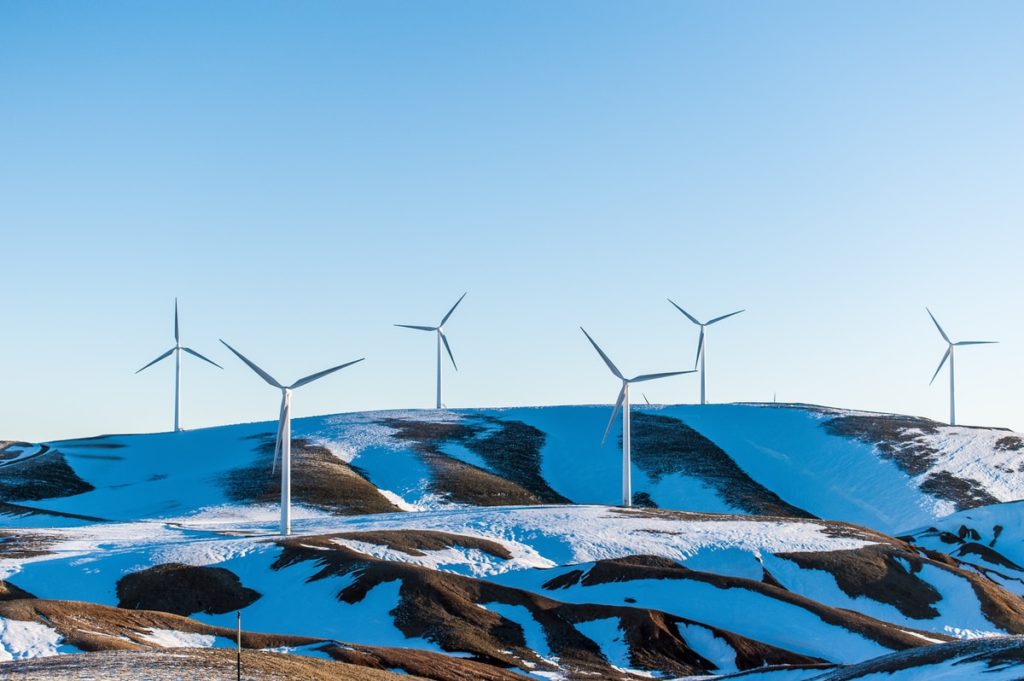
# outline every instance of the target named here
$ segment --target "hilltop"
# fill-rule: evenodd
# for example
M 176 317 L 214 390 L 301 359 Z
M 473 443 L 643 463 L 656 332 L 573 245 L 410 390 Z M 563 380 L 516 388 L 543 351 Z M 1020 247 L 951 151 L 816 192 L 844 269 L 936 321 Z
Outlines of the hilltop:
M 342 414 L 293 420 L 295 535 L 276 537 L 277 480 L 271 473 L 275 424 L 254 423 L 183 432 L 0 444 L 0 658 L 31 659 L 86 652 L 115 657 L 179 646 L 208 651 L 194 663 L 217 664 L 216 649 L 230 646 L 235 611 L 242 611 L 247 651 L 265 650 L 441 680 L 479 678 L 676 678 L 778 668 L 782 678 L 852 678 L 855 669 L 898 651 L 935 650 L 910 659 L 915 670 L 965 655 L 1010 659 L 1015 654 L 943 646 L 1024 633 L 1024 554 L 1017 547 L 1024 495 L 1024 439 L 1004 429 L 949 427 L 926 419 L 799 405 L 733 405 L 633 407 L 634 509 L 618 509 L 620 453 L 614 439 L 599 447 L 609 408 L 593 406 Z M 9 670 L 45 669 L 68 660 L 25 663 Z

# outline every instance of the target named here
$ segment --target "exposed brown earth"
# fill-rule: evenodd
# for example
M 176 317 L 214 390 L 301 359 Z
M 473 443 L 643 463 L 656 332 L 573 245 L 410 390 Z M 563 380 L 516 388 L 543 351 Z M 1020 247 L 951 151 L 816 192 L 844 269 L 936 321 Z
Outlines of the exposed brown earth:
M 260 598 L 260 593 L 243 586 L 235 574 L 225 568 L 167 563 L 125 575 L 117 582 L 117 592 L 119 607 L 141 610 L 157 610 L 185 616 L 200 612 L 211 614 L 220 614 L 242 609 Z
M 1024 438 L 1016 435 L 1012 435 L 1010 436 L 1005 436 L 996 441 L 994 448 L 998 451 L 1020 451 L 1024 450 Z
M 907 474 L 915 477 L 928 472 L 937 462 L 935 449 L 919 439 L 921 435 L 936 434 L 941 424 L 925 418 L 885 414 L 855 414 L 837 416 L 823 422 L 822 427 L 831 434 L 855 439 L 875 447 L 883 458 L 891 461 Z M 919 485 L 923 491 L 937 498 L 954 502 L 958 511 L 1000 502 L 978 482 L 970 479 L 957 477 L 947 472 L 936 472 L 928 475 Z M 997 442 L 1005 442 L 1008 447 L 1015 436 L 1007 436 Z
M 0 530 L 0 558 L 7 559 L 21 559 L 39 556 L 47 554 L 54 543 L 54 539 L 44 537 L 29 531 Z
M 37 599 L 0 601 L 0 617 L 17 620 L 40 622 L 57 630 L 67 643 L 86 651 L 123 650 L 134 650 L 160 647 L 146 639 L 152 629 L 172 629 L 181 632 L 234 638 L 235 630 L 207 625 L 192 619 L 164 612 L 115 608 L 86 602 Z M 272 647 L 305 645 L 319 641 L 308 637 L 243 632 L 242 647 L 259 649 Z
M 170 650 L 132 651 L 111 651 L 40 658 L 2 663 L 0 670 L 3 679 L 23 681 L 134 681 L 181 681 L 185 679 L 235 679 L 236 659 L 234 650 L 178 648 Z M 345 663 L 277 653 L 246 651 L 242 657 L 242 679 L 249 681 L 421 681 L 423 677 L 410 676 Z M 467 677 L 435 677 L 461 681 Z
M 38 455 L 5 465 L 0 480 L 0 502 L 35 501 L 48 498 L 72 496 L 93 490 L 93 486 L 80 478 L 67 463 L 62 452 L 52 449 Z
M 414 649 L 330 644 L 321 649 L 337 660 L 375 669 L 402 670 L 406 673 L 436 681 L 524 681 L 526 677 L 511 671 L 468 659 L 444 656 L 437 653 Z
M 575 570 L 545 584 L 544 589 L 555 590 L 579 584 L 585 587 L 606 583 L 653 579 L 670 579 L 699 581 L 722 589 L 745 589 L 804 609 L 818 616 L 822 621 L 860 634 L 892 650 L 904 650 L 925 644 L 925 640 L 902 628 L 852 611 L 831 607 L 769 583 L 731 576 L 692 570 L 670 560 L 654 556 L 632 556 L 618 559 L 598 561 L 587 571 Z M 921 631 L 917 633 L 934 639 L 949 639 L 943 636 Z
M 908 617 L 921 620 L 938 617 L 940 613 L 932 606 L 943 598 L 941 594 L 929 583 L 920 578 L 919 574 L 924 564 L 933 562 L 910 550 L 901 550 L 890 545 L 878 544 L 855 549 L 825 552 L 778 553 L 778 557 L 792 561 L 804 569 L 825 571 L 832 575 L 843 592 L 852 598 L 865 597 L 891 605 Z M 945 564 L 941 569 L 950 569 Z
M 740 468 L 727 453 L 701 434 L 688 426 L 681 419 L 637 411 L 632 416 L 632 457 L 638 467 L 656 481 L 665 476 L 677 473 L 696 478 L 712 489 L 733 508 L 757 515 L 788 516 L 810 518 L 815 517 L 806 511 L 787 503 L 776 494 L 755 481 Z M 673 500 L 672 506 L 683 507 L 687 505 L 687 499 Z
M 324 447 L 315 445 L 304 439 L 292 439 L 292 492 L 294 501 L 311 505 L 341 515 L 353 515 L 398 512 L 402 510 L 393 504 L 371 483 L 345 462 L 341 460 Z M 279 483 L 280 465 L 277 474 L 272 473 L 275 444 L 275 435 L 264 434 L 257 437 L 263 441 L 257 446 L 258 458 L 252 465 L 237 469 L 228 474 L 225 484 L 228 495 L 235 501 L 251 503 L 276 503 L 280 497 Z
M 432 491 L 453 501 L 483 506 L 504 505 L 525 505 L 570 502 L 550 487 L 541 475 L 541 453 L 546 437 L 539 429 L 519 421 L 482 416 L 468 416 L 458 421 L 433 422 L 394 418 L 382 420 L 382 424 L 394 430 L 393 438 L 410 443 L 432 471 Z M 480 456 L 487 465 L 486 469 L 466 463 L 443 452 L 445 444 L 458 444 Z
M 160 647 L 145 638 L 151 629 L 165 629 L 235 639 L 234 629 L 212 626 L 184 617 L 163 612 L 121 609 L 89 603 L 26 598 L 22 600 L 0 601 L 0 617 L 41 623 L 56 629 L 66 642 L 88 653 L 59 657 L 68 660 L 68 666 L 3 663 L 0 671 L 39 674 L 20 678 L 51 679 L 46 673 L 70 673 L 81 663 L 94 674 L 98 670 L 121 673 L 122 668 L 98 663 L 94 660 L 134 660 L 138 669 L 153 669 L 155 673 L 166 673 L 161 661 L 167 659 L 190 659 L 197 654 L 195 670 L 222 671 L 217 657 L 205 668 L 203 654 L 229 655 L 233 666 L 235 652 L 227 650 L 174 649 L 175 658 L 168 658 Z M 484 663 L 422 650 L 341 644 L 308 637 L 257 633 L 242 631 L 243 668 L 254 674 L 242 678 L 333 679 L 391 679 L 391 674 L 379 675 L 384 670 L 394 670 L 413 675 L 400 678 L 421 678 L 439 681 L 522 681 L 522 676 Z M 292 647 L 311 646 L 347 664 L 332 663 L 297 655 L 278 655 L 259 651 L 266 648 Z M 137 679 L 141 677 L 113 675 L 109 677 L 85 676 L 81 678 Z M 131 657 L 109 655 L 110 651 L 135 652 Z M 179 681 L 181 676 L 145 676 L 149 679 L 172 678 Z M 272 674 L 263 678 L 254 672 Z
M 6 581 L 0 581 L 0 601 L 14 600 L 26 598 L 34 598 L 33 595 Z
M 414 556 L 425 556 L 424 551 L 433 551 L 457 547 L 479 550 L 499 559 L 508 560 L 514 556 L 499 542 L 478 537 L 428 530 L 379 530 L 377 531 L 351 532 L 334 534 L 329 536 L 380 545 Z
M 350 575 L 356 580 L 337 593 L 340 601 L 358 604 L 377 584 L 400 580 L 399 604 L 392 612 L 396 625 L 406 636 L 428 638 L 447 651 L 469 652 L 479 661 L 502 667 L 535 665 L 537 670 L 553 669 L 552 665 L 527 648 L 522 627 L 485 607 L 489 603 L 497 602 L 526 607 L 544 631 L 548 646 L 570 678 L 634 679 L 632 675 L 612 668 L 596 644 L 578 631 L 573 624 L 597 619 L 618 618 L 630 648 L 631 664 L 636 668 L 682 675 L 714 672 L 716 666 L 690 648 L 680 634 L 677 625 L 691 622 L 663 612 L 621 606 L 565 604 L 540 595 L 455 574 L 436 571 L 409 564 L 378 560 L 334 543 L 329 535 L 280 540 L 283 551 L 273 569 L 284 569 L 299 562 L 312 561 L 321 568 L 310 580 L 316 580 L 336 575 Z M 754 667 L 770 664 L 806 664 L 821 661 L 719 630 L 712 630 L 738 650 L 738 664 Z

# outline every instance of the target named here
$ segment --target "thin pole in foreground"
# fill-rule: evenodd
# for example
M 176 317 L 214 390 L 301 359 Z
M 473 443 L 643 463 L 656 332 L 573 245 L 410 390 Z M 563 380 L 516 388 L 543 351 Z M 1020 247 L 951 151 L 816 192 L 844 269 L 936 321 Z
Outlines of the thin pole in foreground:
M 236 635 L 237 651 L 236 653 L 237 681 L 241 681 L 241 651 L 242 647 L 241 640 L 241 614 L 240 610 L 237 614 L 237 628 Z

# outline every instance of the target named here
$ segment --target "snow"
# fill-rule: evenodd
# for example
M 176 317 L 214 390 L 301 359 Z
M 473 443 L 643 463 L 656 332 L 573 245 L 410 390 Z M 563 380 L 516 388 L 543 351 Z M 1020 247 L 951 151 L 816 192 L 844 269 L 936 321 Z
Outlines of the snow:
M 148 630 L 148 633 L 141 633 L 140 638 L 152 644 L 166 648 L 188 647 L 195 648 L 226 647 L 232 647 L 232 642 L 226 638 L 186 632 L 170 629 L 153 628 Z M 221 640 L 218 646 L 218 639 Z
M 548 570 L 532 570 L 506 574 L 494 580 L 502 584 L 543 593 L 564 602 L 622 605 L 631 599 L 630 606 L 664 611 L 682 618 L 699 622 L 800 653 L 838 662 L 855 662 L 890 652 L 881 645 L 843 627 L 828 623 L 802 607 L 741 587 L 725 589 L 700 581 L 685 579 L 654 579 L 604 583 L 590 586 L 576 585 L 551 591 L 543 591 L 542 584 L 574 569 L 589 569 L 587 564 Z
M 821 425 L 830 418 L 859 412 L 788 406 L 730 404 L 635 407 L 639 413 L 653 413 L 679 419 L 724 450 L 747 475 L 789 503 L 822 517 L 851 521 L 890 533 L 926 524 L 953 511 L 950 504 L 922 492 L 918 487 L 927 475 L 942 471 L 973 480 L 1002 501 L 1024 498 L 1024 471 L 1019 471 L 1021 453 L 994 447 L 1008 431 L 940 426 L 934 435 L 919 434 L 920 443 L 937 449 L 935 466 L 914 478 L 906 474 L 869 444 L 827 433 Z M 451 422 L 472 417 L 474 426 L 487 427 L 480 417 L 522 421 L 545 432 L 540 472 L 553 489 L 577 503 L 612 504 L 618 502 L 620 466 L 616 423 L 608 445 L 602 448 L 599 441 L 610 411 L 605 405 L 451 411 L 380 411 L 294 419 L 293 435 L 323 446 L 340 459 L 356 466 L 395 503 L 407 510 L 450 508 L 451 503 L 430 491 L 430 473 L 411 443 L 394 437 L 396 430 L 383 422 L 390 419 Z M 48 443 L 60 451 L 79 476 L 97 489 L 71 497 L 25 503 L 37 508 L 95 516 L 120 521 L 177 517 L 228 502 L 223 476 L 263 460 L 257 447 L 274 432 L 274 423 L 265 422 L 151 435 L 125 435 Z M 654 480 L 634 463 L 633 474 L 636 492 L 647 492 L 660 507 L 710 512 L 740 512 L 702 479 L 674 472 Z M 442 450 L 450 456 L 489 470 L 483 458 L 458 443 L 443 443 Z M 73 522 L 38 516 L 12 518 L 11 526 L 49 526 Z
M 724 639 L 717 637 L 710 628 L 695 624 L 686 624 L 680 623 L 677 628 L 689 647 L 716 666 L 718 673 L 729 673 L 737 671 L 736 660 L 736 652 Z
M 387 411 L 294 419 L 293 431 L 361 470 L 402 513 L 343 517 L 300 505 L 292 506 L 296 535 L 393 530 L 432 530 L 489 539 L 508 549 L 510 560 L 458 545 L 414 556 L 370 542 L 338 539 L 337 543 L 368 555 L 525 588 L 566 602 L 625 604 L 664 610 L 697 623 L 678 626 L 690 646 L 725 671 L 735 670 L 735 651 L 708 627 L 713 626 L 802 653 L 849 664 L 888 652 L 881 645 L 843 627 L 827 624 L 808 610 L 741 587 L 727 590 L 694 580 L 645 580 L 545 591 L 540 585 L 572 569 L 587 569 L 596 561 L 631 555 L 657 555 L 696 570 L 760 581 L 766 568 L 788 589 L 833 607 L 850 609 L 904 627 L 968 639 L 1003 633 L 985 617 L 969 582 L 942 567 L 926 566 L 918 575 L 941 593 L 934 620 L 913 620 L 886 603 L 845 595 L 828 572 L 802 569 L 776 553 L 857 549 L 874 540 L 832 530 L 823 522 L 769 518 L 674 516 L 606 507 L 619 501 L 620 463 L 616 424 L 605 448 L 599 444 L 611 407 L 586 406 L 449 411 Z M 400 600 L 401 581 L 380 583 L 355 605 L 337 599 L 352 576 L 312 577 L 321 569 L 312 560 L 272 570 L 281 550 L 275 543 L 279 510 L 276 504 L 239 505 L 229 497 L 224 477 L 266 459 L 258 449 L 275 424 L 266 422 L 189 431 L 50 443 L 95 490 L 69 497 L 24 502 L 25 506 L 111 519 L 103 524 L 44 515 L 3 516 L 3 525 L 40 539 L 50 554 L 0 561 L 0 576 L 39 596 L 117 605 L 116 580 L 130 572 L 167 562 L 228 568 L 263 596 L 242 612 L 246 630 L 315 636 L 358 643 L 440 650 L 434 641 L 405 638 L 391 615 Z M 869 444 L 827 433 L 825 419 L 858 412 L 750 405 L 635 407 L 680 420 L 720 447 L 749 477 L 793 505 L 820 516 L 859 523 L 895 535 L 917 526 L 918 543 L 946 552 L 957 548 L 925 534 L 931 526 L 956 534 L 962 524 L 979 532 L 982 542 L 1024 566 L 1024 501 L 953 513 L 951 504 L 921 492 L 920 482 L 937 471 L 969 479 L 1000 500 L 1024 498 L 1023 453 L 994 447 L 1007 431 L 939 426 L 934 434 L 918 433 L 917 442 L 935 450 L 935 464 L 915 478 L 905 473 Z M 399 440 L 387 419 L 453 422 L 470 418 L 475 426 L 491 428 L 476 416 L 523 421 L 545 432 L 540 474 L 555 491 L 582 505 L 478 508 L 450 502 L 433 489 L 430 472 L 411 442 Z M 678 472 L 654 478 L 633 464 L 635 491 L 648 493 L 661 508 L 743 514 L 703 479 Z M 41 623 L 0 620 L 0 659 L 63 653 L 58 633 Z M 628 670 L 630 656 L 616 617 L 579 624 L 580 630 L 599 643 L 613 665 Z M 521 625 L 529 648 L 555 664 L 541 628 L 525 607 L 491 602 L 484 606 Z M 215 646 L 231 644 L 227 639 L 156 629 L 146 635 L 156 645 Z M 440 444 L 444 454 L 489 471 L 487 461 L 461 443 Z M 1024 572 L 1001 568 L 1006 587 L 1024 594 Z M 201 621 L 233 628 L 235 614 L 194 616 Z M 804 672 L 764 672 L 765 679 L 805 679 Z M 533 676 L 556 679 L 562 672 L 531 668 Z M 34 456 L 42 446 L 21 447 L 18 456 Z M 313 648 L 300 647 L 288 652 L 319 655 Z
M 65 653 L 80 652 L 73 646 L 61 643 L 62 638 L 56 630 L 42 623 L 16 620 L 0 617 L 0 661 L 6 661 L 49 656 Z
M 540 657 L 552 663 L 557 663 L 557 659 L 552 656 L 543 627 L 535 620 L 529 609 L 524 606 L 508 604 L 497 602 L 491 602 L 481 605 L 484 607 L 519 625 L 523 630 L 526 647 L 533 651 Z

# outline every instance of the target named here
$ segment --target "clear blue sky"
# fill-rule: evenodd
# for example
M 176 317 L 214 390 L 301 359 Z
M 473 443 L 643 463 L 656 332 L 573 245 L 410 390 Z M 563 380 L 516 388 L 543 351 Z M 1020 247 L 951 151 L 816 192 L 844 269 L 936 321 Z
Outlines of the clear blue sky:
M 1021 313 L 1024 194 L 1024 4 L 991 2 L 470 2 L 5 2 L 0 5 L 0 298 L 0 437 L 33 439 L 167 429 L 171 413 L 172 364 L 132 373 L 172 344 L 172 298 L 181 298 L 184 341 L 226 365 L 223 372 L 186 358 L 184 423 L 195 426 L 275 418 L 278 396 L 216 342 L 224 338 L 285 381 L 363 355 L 367 361 L 295 394 L 295 415 L 433 404 L 433 339 L 390 324 L 433 324 L 465 289 L 470 293 L 448 326 L 460 371 L 448 381 L 446 400 L 451 407 L 609 402 L 618 387 L 576 327 L 584 325 L 628 374 L 689 368 L 697 330 L 664 301 L 668 295 L 704 318 L 746 306 L 749 311 L 714 328 L 708 355 L 710 399 L 801 401 L 946 418 L 946 380 L 927 383 L 944 349 L 923 308 L 928 304 L 954 337 L 1002 340 L 1001 345 L 966 349 L 957 364 L 961 421 L 1024 428 L 1024 324 Z M 694 401 L 698 382 L 691 375 L 645 387 L 652 401 Z

